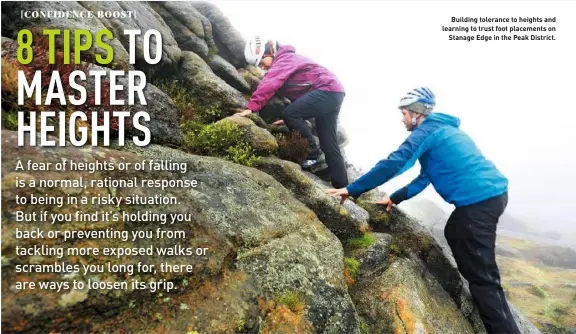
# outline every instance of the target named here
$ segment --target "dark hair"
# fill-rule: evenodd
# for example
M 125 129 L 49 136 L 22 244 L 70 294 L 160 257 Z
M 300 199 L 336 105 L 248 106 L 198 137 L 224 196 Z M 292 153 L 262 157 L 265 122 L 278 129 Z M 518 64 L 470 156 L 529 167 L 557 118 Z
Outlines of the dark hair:
M 263 55 L 263 57 L 272 56 L 277 52 L 278 48 L 278 46 L 277 42 L 272 42 L 274 41 L 270 40 L 265 43 L 265 47 Z
M 432 112 L 432 108 L 430 108 L 426 107 L 423 103 L 417 102 L 415 102 L 405 107 L 407 109 L 412 112 L 418 113 L 423 115 L 427 115 L 431 113 L 429 112 Z

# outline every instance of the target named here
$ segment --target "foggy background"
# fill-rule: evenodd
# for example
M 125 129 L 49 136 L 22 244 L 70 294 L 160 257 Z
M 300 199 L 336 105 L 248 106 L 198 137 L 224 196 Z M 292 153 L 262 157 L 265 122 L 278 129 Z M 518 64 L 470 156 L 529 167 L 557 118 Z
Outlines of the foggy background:
M 471 136 L 481 150 L 509 180 L 509 203 L 506 214 L 519 220 L 535 231 L 558 231 L 563 241 L 576 240 L 576 220 L 573 209 L 576 205 L 576 162 L 574 145 L 576 137 L 576 71 L 574 46 L 576 23 L 569 13 L 576 12 L 576 2 L 531 1 L 435 2 L 404 1 L 329 1 L 213 1 L 246 39 L 257 32 L 295 46 L 297 52 L 307 56 L 333 71 L 348 90 L 339 119 L 350 139 L 346 152 L 348 160 L 365 172 L 396 149 L 409 134 L 402 125 L 397 103 L 403 94 L 415 87 L 428 86 L 437 95 L 436 111 L 460 117 L 462 129 Z M 449 32 L 442 31 L 442 26 L 491 26 L 496 24 L 451 23 L 451 17 L 556 17 L 556 23 L 512 23 L 498 25 L 537 26 L 554 26 L 556 41 L 448 41 Z M 420 168 L 418 164 L 410 170 L 380 187 L 389 194 L 417 177 Z M 417 207 L 422 199 L 430 199 L 448 213 L 452 210 L 430 186 L 422 193 L 405 204 Z M 541 33 L 519 32 L 518 34 L 549 34 Z M 513 35 L 508 32 L 487 33 Z

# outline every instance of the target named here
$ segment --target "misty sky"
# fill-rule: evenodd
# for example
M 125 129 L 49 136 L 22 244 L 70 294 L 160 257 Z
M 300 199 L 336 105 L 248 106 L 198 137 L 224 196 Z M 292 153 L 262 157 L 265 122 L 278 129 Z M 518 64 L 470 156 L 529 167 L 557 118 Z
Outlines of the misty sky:
M 408 135 L 402 124 L 397 102 L 404 93 L 415 87 L 424 85 L 430 87 L 438 97 L 436 111 L 451 114 L 461 119 L 461 128 L 473 138 L 482 151 L 509 179 L 509 213 L 530 223 L 537 229 L 558 229 L 576 231 L 576 215 L 573 211 L 576 194 L 576 160 L 573 145 L 576 141 L 576 72 L 574 44 L 576 37 L 576 23 L 571 14 L 576 12 L 576 2 L 530 1 L 439 2 L 345 1 L 273 1 L 214 1 L 245 38 L 255 33 L 268 33 L 270 37 L 295 46 L 297 51 L 317 61 L 337 74 L 347 90 L 340 119 L 350 139 L 346 152 L 349 160 L 366 171 L 398 147 Z M 524 23 L 515 26 L 556 26 L 555 41 L 448 41 L 449 32 L 442 31 L 442 26 L 470 26 L 470 23 L 450 23 L 453 17 L 556 17 L 556 24 Z M 413 169 L 384 185 L 382 189 L 390 193 L 411 181 L 419 172 L 418 163 Z M 439 204 L 443 202 L 431 185 L 423 194 Z M 491 26 L 495 24 L 483 23 L 474 26 Z M 514 35 L 507 31 L 498 34 Z

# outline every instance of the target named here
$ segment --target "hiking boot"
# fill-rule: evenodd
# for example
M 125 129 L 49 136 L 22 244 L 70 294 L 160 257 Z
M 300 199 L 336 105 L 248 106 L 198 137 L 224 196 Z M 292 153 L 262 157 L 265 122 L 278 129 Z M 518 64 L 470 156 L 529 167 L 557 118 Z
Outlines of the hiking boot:
M 311 159 L 305 160 L 299 165 L 304 169 L 311 169 L 319 165 L 325 161 L 324 155 L 321 155 L 320 157 L 316 159 Z

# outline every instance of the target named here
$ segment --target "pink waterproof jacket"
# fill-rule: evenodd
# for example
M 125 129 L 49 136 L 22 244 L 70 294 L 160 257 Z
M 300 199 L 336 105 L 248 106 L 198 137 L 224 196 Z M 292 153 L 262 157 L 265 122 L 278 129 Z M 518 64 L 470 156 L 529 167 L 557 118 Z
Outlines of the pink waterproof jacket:
M 282 96 L 294 101 L 310 91 L 315 89 L 333 92 L 345 92 L 344 88 L 336 76 L 328 70 L 309 59 L 301 55 L 296 54 L 294 46 L 284 45 L 279 48 L 271 67 L 265 75 L 248 103 L 247 108 L 255 112 L 260 111 L 266 104 L 271 97 L 277 92 Z

